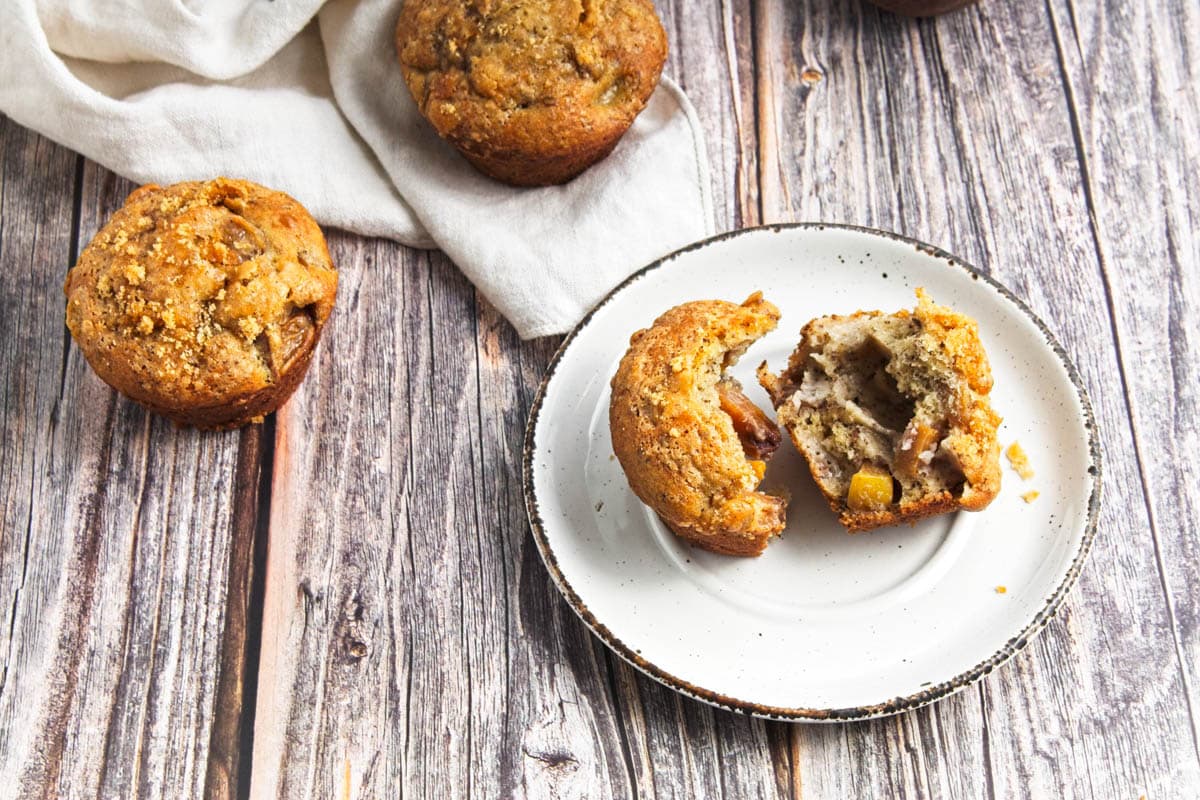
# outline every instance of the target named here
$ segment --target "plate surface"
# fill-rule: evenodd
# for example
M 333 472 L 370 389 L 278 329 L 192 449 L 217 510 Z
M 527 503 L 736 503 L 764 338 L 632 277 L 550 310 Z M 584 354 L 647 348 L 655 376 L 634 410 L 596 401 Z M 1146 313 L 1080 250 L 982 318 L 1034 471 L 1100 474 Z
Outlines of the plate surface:
M 1091 409 L 1076 372 L 1043 324 L 1011 294 L 958 259 L 928 246 L 877 231 L 828 225 L 790 225 L 744 230 L 696 244 L 638 272 L 610 294 L 569 336 L 552 363 L 533 406 L 525 443 L 524 485 L 533 534 L 550 574 L 576 612 L 617 653 L 662 683 L 713 704 L 766 717 L 822 721 L 881 716 L 932 702 L 972 683 L 1021 648 L 1048 621 L 1079 572 L 1094 533 L 1100 482 L 1099 451 Z M 953 514 L 851 537 L 839 526 L 788 439 L 770 463 L 763 487 L 789 492 L 788 528 L 759 558 L 743 559 L 710 554 L 682 543 L 634 496 L 613 453 L 608 425 L 609 381 L 632 335 L 674 304 L 715 297 L 738 302 L 760 289 L 784 314 L 779 329 L 756 343 L 730 371 L 760 407 L 771 408 L 753 373 L 760 360 L 780 370 L 810 318 L 832 313 L 913 308 L 916 288 L 976 319 L 994 372 L 993 406 L 1003 416 L 1000 443 L 1021 442 L 1037 475 L 1023 482 L 1003 460 L 1003 488 L 985 512 Z M 1031 489 L 1041 494 L 1030 504 L 1020 496 Z

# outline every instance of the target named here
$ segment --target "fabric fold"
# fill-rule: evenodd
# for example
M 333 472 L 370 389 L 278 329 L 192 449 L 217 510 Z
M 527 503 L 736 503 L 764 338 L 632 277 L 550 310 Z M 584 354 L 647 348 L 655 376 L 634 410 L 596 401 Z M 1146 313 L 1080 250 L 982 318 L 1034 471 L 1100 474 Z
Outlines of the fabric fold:
M 392 41 L 401 0 L 295 0 L 217 0 L 203 4 L 169 0 L 17 0 L 0 35 L 0 112 L 135 181 L 165 183 L 224 175 L 249 179 L 294 195 L 323 224 L 421 247 L 440 247 L 525 338 L 565 331 L 627 274 L 674 249 L 712 233 L 710 186 L 702 131 L 684 94 L 667 78 L 611 156 L 565 186 L 528 189 L 508 187 L 476 173 L 421 117 L 401 78 Z

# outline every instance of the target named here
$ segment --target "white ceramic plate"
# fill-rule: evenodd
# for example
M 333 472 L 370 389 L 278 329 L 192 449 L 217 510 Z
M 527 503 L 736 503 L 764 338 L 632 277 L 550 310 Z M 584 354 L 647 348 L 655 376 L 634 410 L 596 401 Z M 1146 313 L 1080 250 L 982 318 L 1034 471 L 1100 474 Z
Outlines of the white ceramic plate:
M 612 292 L 569 336 L 553 361 L 532 408 L 525 446 L 524 483 L 533 535 L 551 575 L 575 611 L 612 649 L 660 682 L 713 704 L 766 717 L 805 720 L 840 720 L 880 716 L 932 702 L 974 682 L 1021 648 L 1052 616 L 1081 568 L 1094 531 L 1099 492 L 1099 450 L 1089 404 L 1076 372 L 1044 325 L 1007 290 L 957 259 L 932 247 L 882 232 L 829 225 L 795 225 L 743 230 L 694 245 L 645 268 Z M 758 558 L 742 559 L 711 554 L 682 544 L 632 493 L 613 453 L 608 424 L 609 382 L 632 334 L 674 304 L 699 299 L 741 300 L 760 288 L 783 312 L 780 328 L 755 344 L 731 371 L 761 408 L 771 408 L 753 373 L 760 360 L 780 370 L 799 338 L 799 328 L 812 317 L 865 309 L 913 308 L 916 288 L 976 319 L 995 374 L 992 404 L 1003 417 L 1000 443 L 1021 442 L 1037 474 L 1024 482 L 1004 463 L 1002 493 L 984 512 L 949 514 L 919 523 L 850 536 L 839 527 L 787 437 L 768 467 L 764 487 L 788 487 L 788 529 Z M 1020 497 L 1032 488 L 1041 494 L 1032 504 Z

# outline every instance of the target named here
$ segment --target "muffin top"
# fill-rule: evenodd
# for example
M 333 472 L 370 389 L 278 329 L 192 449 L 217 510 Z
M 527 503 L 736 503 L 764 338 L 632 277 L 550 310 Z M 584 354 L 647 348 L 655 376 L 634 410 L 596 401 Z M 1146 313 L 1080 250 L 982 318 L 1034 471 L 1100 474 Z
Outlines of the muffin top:
M 666 36 L 649 0 L 406 0 L 397 27 L 397 46 L 405 80 L 422 111 L 440 134 L 471 154 L 536 152 L 548 155 L 569 151 L 592 141 L 607 141 L 624 131 L 644 106 L 657 83 L 666 54 Z
M 215 406 L 271 387 L 295 362 L 306 356 L 333 307 L 337 280 L 322 233 L 305 208 L 287 195 L 244 181 L 221 178 L 212 181 L 180 183 L 166 188 L 151 184 L 137 189 L 87 246 L 66 279 L 67 325 L 95 371 L 108 383 L 150 406 L 176 408 Z

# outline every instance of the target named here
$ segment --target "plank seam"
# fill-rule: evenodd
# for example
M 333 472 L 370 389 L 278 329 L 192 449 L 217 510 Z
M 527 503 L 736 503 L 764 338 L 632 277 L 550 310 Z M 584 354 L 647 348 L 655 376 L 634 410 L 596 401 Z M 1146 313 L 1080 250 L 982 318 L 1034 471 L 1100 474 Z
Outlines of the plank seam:
M 149 481 L 149 442 L 152 423 L 150 413 L 139 409 L 143 419 L 140 485 L 137 494 L 137 502 L 132 523 L 132 533 L 130 573 L 130 597 L 133 598 L 133 582 L 136 576 L 137 550 L 142 511 L 146 501 L 146 492 Z M 148 689 L 153 685 L 162 608 L 163 578 L 165 571 L 168 548 L 160 548 L 157 580 L 154 593 L 154 621 L 151 631 L 146 673 Z M 150 694 L 148 690 L 140 705 L 136 744 L 133 751 L 135 758 L 130 785 L 139 787 L 139 794 L 146 796 L 142 789 L 143 771 L 148 757 L 144 750 L 145 734 L 153 719 L 147 710 L 150 702 Z M 163 505 L 169 507 L 173 489 L 175 473 L 174 458 L 165 483 L 168 489 Z M 128 401 L 117 399 L 118 409 Z
M 479 335 L 479 315 L 480 311 L 478 291 L 473 288 L 470 293 L 472 316 L 472 340 L 475 355 L 474 372 L 476 387 L 476 412 L 477 427 L 475 440 L 476 450 L 472 455 L 471 484 L 473 495 L 472 511 L 476 532 L 474 539 L 481 578 L 486 563 L 482 548 L 483 528 L 480 505 L 484 493 L 479 480 L 484 467 L 482 398 Z M 472 657 L 469 645 L 464 641 L 464 649 L 467 671 L 467 743 L 468 765 L 473 755 L 475 717 Z M 467 626 L 465 588 L 461 576 L 467 574 L 462 565 L 462 554 L 460 549 L 459 610 L 461 628 L 465 636 Z M 475 770 L 468 768 L 467 773 L 467 798 L 474 794 Z M 504 601 L 507 606 L 507 590 Z M 506 626 L 505 633 L 506 642 L 508 630 Z M 505 702 L 506 709 L 508 699 L 506 695 Z
M 236 796 L 242 800 L 249 798 L 253 772 L 254 728 L 256 717 L 265 605 L 266 574 L 275 454 L 276 414 L 270 414 L 264 422 L 258 438 L 256 499 L 246 600 L 247 605 L 244 623 L 241 706 L 238 710 L 237 730 L 238 742 L 238 754 L 235 769 Z M 218 727 L 214 722 L 214 733 Z
M 988 706 L 986 694 L 984 690 L 984 682 L 981 681 L 976 687 L 980 697 L 980 706 L 982 729 L 982 749 L 987 791 L 987 800 L 996 800 L 995 781 L 991 754 L 990 731 L 988 723 Z
M 1106 306 L 1124 402 L 1143 499 L 1147 514 L 1160 586 L 1162 590 L 1179 673 L 1188 710 L 1194 751 L 1200 763 L 1200 733 L 1197 729 L 1197 717 L 1192 698 L 1192 688 L 1185 666 L 1176 612 L 1167 582 L 1158 526 L 1149 488 L 1133 406 L 1111 283 L 1099 229 L 1097 208 L 1092 190 L 1088 156 L 1083 138 L 1075 94 L 1067 68 L 1060 26 L 1050 0 L 1045 1 L 1059 66 L 1072 134 L 1081 173 L 1081 182 L 1089 218 L 1089 227 L 1105 294 Z M 1074 15 L 1070 0 L 1066 2 L 1073 23 Z M 1076 51 L 1082 55 L 1076 32 Z
M 82 195 L 85 159 L 82 155 L 77 155 L 72 205 L 71 229 L 69 242 L 68 271 L 77 262 L 80 251 L 80 243 L 82 208 Z M 68 362 L 72 338 L 66 326 L 64 318 L 62 329 L 63 338 L 61 356 L 60 382 L 58 396 L 51 418 L 51 426 L 57 421 L 60 403 L 64 395 L 68 370 Z
M 632 800 L 639 800 L 639 792 L 637 774 L 634 769 L 630 744 L 628 740 L 626 728 L 626 719 L 620 699 L 615 676 L 615 668 L 613 662 L 614 654 L 605 646 L 605 660 L 609 691 L 612 697 L 614 710 L 616 716 L 618 737 L 624 761 L 626 766 Z
M 721 0 L 723 37 L 726 51 L 726 60 L 732 92 L 732 102 L 734 122 L 737 137 L 736 160 L 734 167 L 734 226 L 739 227 L 746 225 L 745 193 L 742 187 L 753 184 L 753 177 L 746 174 L 743 157 L 745 140 L 749 135 L 743 117 L 743 105 L 741 101 L 742 85 L 739 75 L 739 63 L 732 10 L 728 0 Z M 751 102 L 750 106 L 751 126 L 749 130 L 754 132 L 754 143 L 753 152 L 757 153 L 758 103 L 758 90 L 757 69 L 753 56 L 754 6 L 752 2 L 747 5 L 749 16 L 751 57 L 747 65 L 750 71 Z M 761 192 L 756 192 L 756 215 L 761 220 Z

